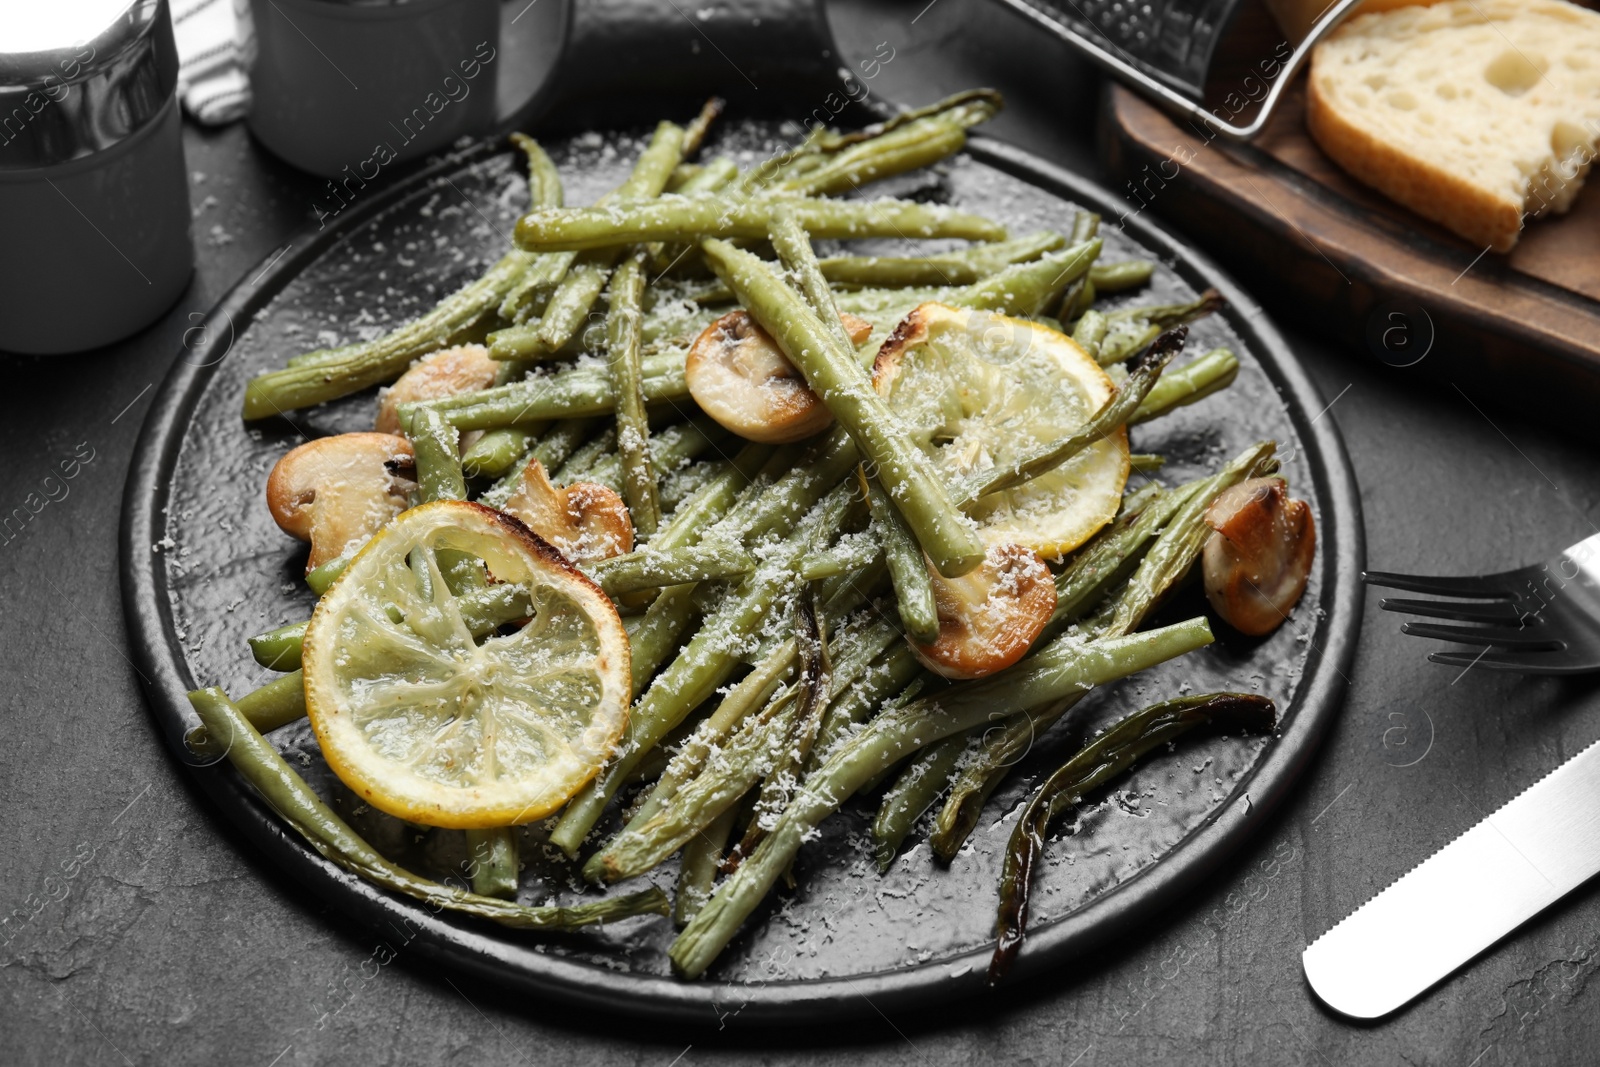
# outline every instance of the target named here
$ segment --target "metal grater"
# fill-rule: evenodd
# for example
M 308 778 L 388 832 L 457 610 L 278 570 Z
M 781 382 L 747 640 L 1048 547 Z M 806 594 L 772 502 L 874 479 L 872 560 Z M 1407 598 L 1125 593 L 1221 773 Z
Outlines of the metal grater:
M 1215 114 L 1202 104 L 1207 76 L 1217 45 L 1243 0 L 998 0 L 1078 50 L 1121 82 L 1170 110 L 1200 120 L 1230 140 L 1249 141 L 1264 128 L 1280 97 L 1309 56 L 1314 45 L 1342 21 L 1362 0 L 1331 0 L 1316 15 L 1270 85 L 1253 119 L 1243 126 Z

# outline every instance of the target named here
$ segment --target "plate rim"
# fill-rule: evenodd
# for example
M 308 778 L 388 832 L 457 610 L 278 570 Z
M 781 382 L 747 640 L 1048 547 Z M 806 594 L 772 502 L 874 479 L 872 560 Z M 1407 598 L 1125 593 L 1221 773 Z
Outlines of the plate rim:
M 173 626 L 158 542 L 162 539 L 171 475 L 198 399 L 237 335 L 293 278 L 343 236 L 438 178 L 510 151 L 486 140 L 417 169 L 326 228 L 301 230 L 275 261 L 265 256 L 206 315 L 207 343 L 181 350 L 153 399 L 129 462 L 119 531 L 120 581 L 128 640 L 148 706 L 170 750 L 227 820 L 316 899 L 375 932 L 410 931 L 401 948 L 476 978 L 589 1010 L 689 1025 L 791 1026 L 818 1018 L 856 1018 L 891 1009 L 918 1011 L 986 990 L 987 947 L 874 975 L 737 983 L 628 974 L 541 951 L 546 942 L 511 943 L 468 921 L 445 921 L 417 901 L 390 895 L 316 854 L 286 827 L 232 769 L 199 762 L 183 745 L 183 735 L 199 723 L 185 697 L 193 686 Z M 1160 858 L 1074 913 L 1034 930 L 1004 985 L 1014 986 L 1075 959 L 1171 908 L 1185 890 L 1208 877 L 1273 816 L 1309 764 L 1342 706 L 1360 629 L 1364 526 L 1354 473 L 1335 424 L 1312 417 L 1324 399 L 1265 313 L 1212 259 L 1138 214 L 1119 213 L 1114 193 L 1020 148 L 985 136 L 972 136 L 966 150 L 970 157 L 1073 203 L 1102 212 L 1196 289 L 1213 285 L 1228 301 L 1224 314 L 1282 398 L 1323 505 L 1320 517 L 1322 615 L 1313 631 L 1312 652 L 1285 726 L 1222 803 Z

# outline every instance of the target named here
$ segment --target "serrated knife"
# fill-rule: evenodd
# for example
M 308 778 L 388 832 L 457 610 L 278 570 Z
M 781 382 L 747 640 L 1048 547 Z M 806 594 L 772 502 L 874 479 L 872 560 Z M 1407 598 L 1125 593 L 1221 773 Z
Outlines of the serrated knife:
M 1314 942 L 1303 953 L 1303 968 L 1311 987 L 1328 1006 L 1345 1015 L 1366 1020 L 1386 1015 L 1420 995 L 1600 871 L 1600 742 L 1596 742 L 1543 778 L 1389 886 Z

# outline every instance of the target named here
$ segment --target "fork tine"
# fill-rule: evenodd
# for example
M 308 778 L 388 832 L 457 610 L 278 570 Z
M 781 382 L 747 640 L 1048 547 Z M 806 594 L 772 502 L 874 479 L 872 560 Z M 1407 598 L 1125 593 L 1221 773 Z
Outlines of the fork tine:
M 1402 625 L 1402 633 L 1413 636 L 1476 645 L 1483 645 L 1527 651 L 1559 651 L 1566 647 L 1565 642 L 1554 639 L 1533 629 L 1508 627 L 1465 627 L 1409 622 Z
M 1446 596 L 1493 599 L 1510 599 L 1513 594 L 1509 589 L 1506 574 L 1477 577 L 1421 576 L 1368 570 L 1361 575 L 1366 585 Z
M 1490 653 L 1486 651 L 1477 655 L 1454 652 L 1440 652 L 1429 654 L 1428 659 L 1432 662 L 1451 666 L 1536 675 L 1567 675 L 1593 672 L 1597 666 L 1596 662 L 1578 660 L 1568 653 L 1537 652 L 1529 653 Z
M 1385 598 L 1380 601 L 1380 607 L 1384 610 L 1404 614 L 1469 622 L 1494 623 L 1515 623 L 1522 617 L 1513 604 L 1502 601 L 1479 603 L 1456 601 L 1421 600 L 1400 598 Z

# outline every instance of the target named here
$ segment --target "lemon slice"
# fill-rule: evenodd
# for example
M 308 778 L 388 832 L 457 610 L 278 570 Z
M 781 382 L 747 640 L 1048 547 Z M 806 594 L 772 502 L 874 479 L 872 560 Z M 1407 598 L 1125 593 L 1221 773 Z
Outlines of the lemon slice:
M 605 594 L 517 520 L 472 502 L 440 500 L 403 512 L 370 541 L 321 599 L 305 632 L 303 663 L 308 714 L 325 758 L 340 780 L 375 807 L 408 821 L 449 828 L 485 828 L 526 822 L 550 814 L 587 782 L 611 754 L 625 725 L 631 693 L 630 650 L 622 623 Z M 463 553 L 483 561 L 494 580 L 522 584 L 532 603 L 531 620 L 515 632 L 474 640 L 441 571 L 439 556 Z
M 873 382 L 917 444 L 929 452 L 948 481 L 956 485 L 975 472 L 1014 463 L 1039 446 L 1061 440 L 1081 428 L 1111 396 L 1116 387 L 1098 364 L 1067 336 L 1036 323 L 987 312 L 925 302 L 903 320 L 878 353 Z M 969 511 L 987 545 L 1018 544 L 1053 559 L 1077 548 L 1116 515 L 1129 471 L 1129 451 L 1125 429 L 1120 429 L 1057 468 L 1016 487 L 985 496 Z

